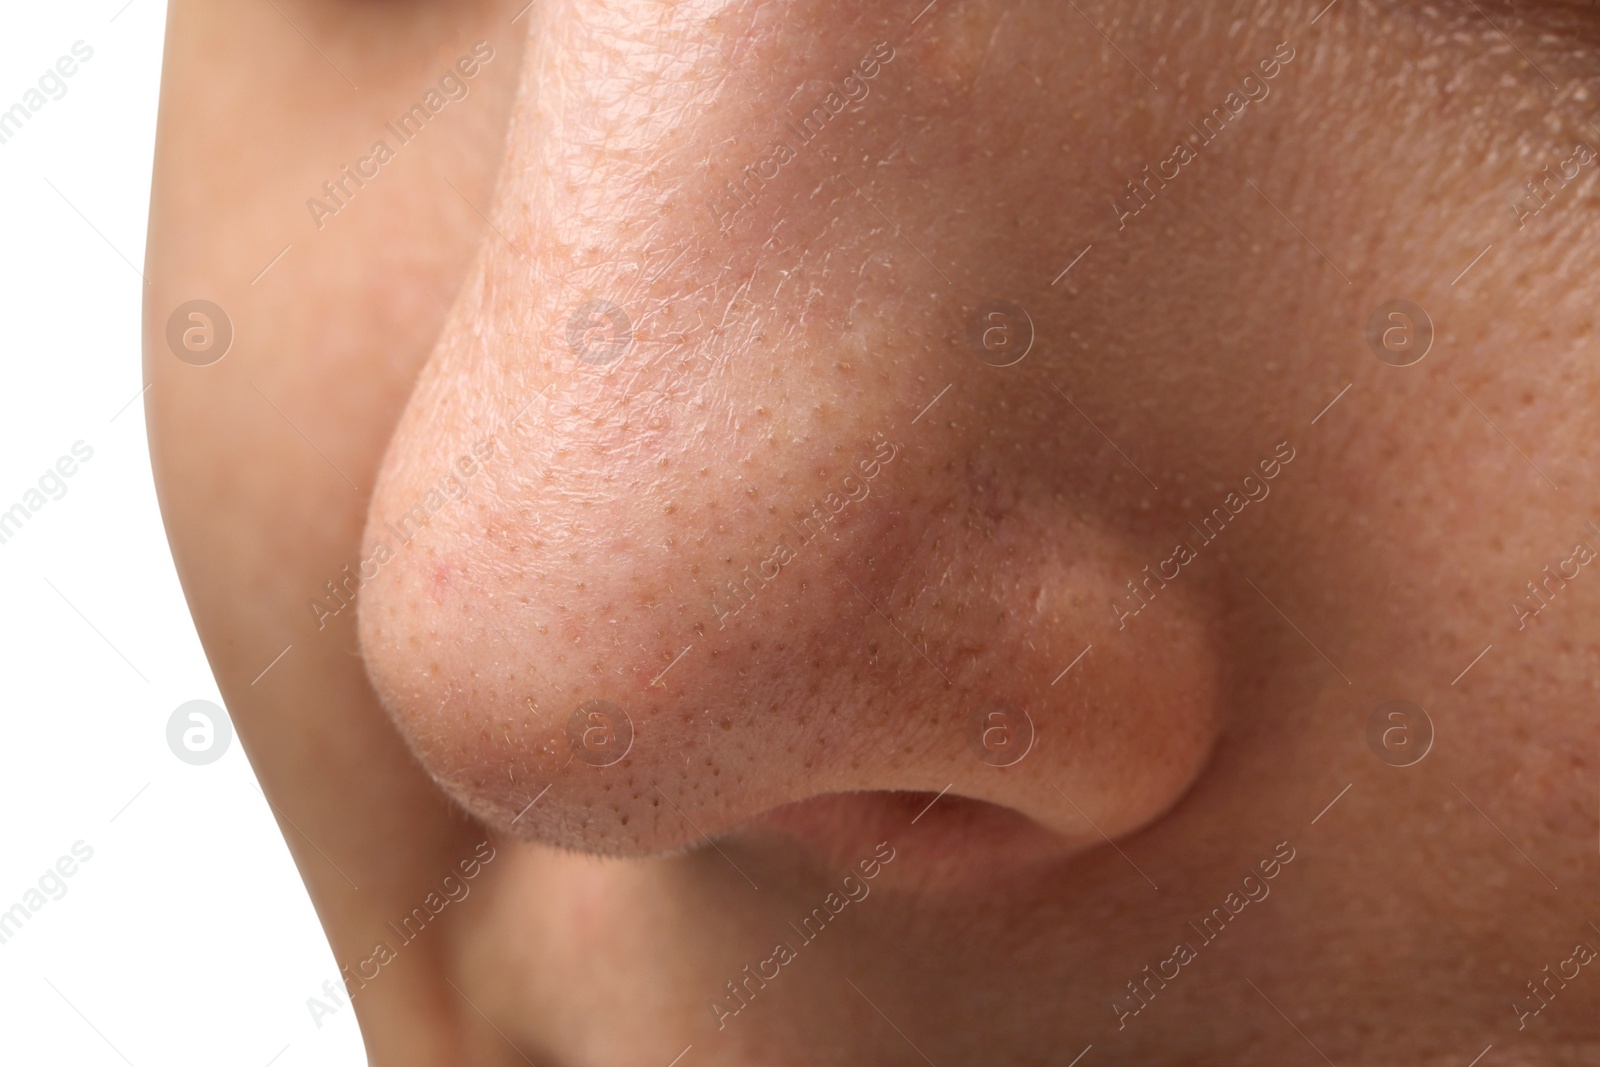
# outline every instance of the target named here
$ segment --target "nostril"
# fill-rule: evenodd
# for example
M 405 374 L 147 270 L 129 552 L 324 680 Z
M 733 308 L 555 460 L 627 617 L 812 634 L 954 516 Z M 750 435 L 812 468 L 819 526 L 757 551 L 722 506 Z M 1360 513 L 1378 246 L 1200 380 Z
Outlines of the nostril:
M 903 851 L 916 856 L 917 878 L 953 884 L 1071 855 L 1082 848 L 1082 842 L 1059 835 L 1014 808 L 945 790 L 939 792 L 916 790 L 869 790 L 822 794 L 763 812 L 730 831 L 727 837 L 755 842 L 775 835 L 799 844 L 818 864 L 849 867 L 871 856 L 885 866 Z

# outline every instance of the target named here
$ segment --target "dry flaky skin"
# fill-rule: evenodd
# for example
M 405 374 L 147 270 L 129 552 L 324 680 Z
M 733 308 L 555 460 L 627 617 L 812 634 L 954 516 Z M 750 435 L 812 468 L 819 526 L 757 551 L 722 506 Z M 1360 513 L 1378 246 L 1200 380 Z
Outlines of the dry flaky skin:
M 1458 1064 L 1583 1063 L 1600 1055 L 1600 978 L 1587 967 L 1537 1001 L 1527 987 L 1599 939 L 1594 693 L 1600 586 L 1573 546 L 1600 543 L 1595 497 L 1593 265 L 1597 26 L 1582 5 L 1100 3 L 601 2 L 221 5 L 175 0 L 169 37 L 148 272 L 151 445 L 178 566 L 229 706 L 344 965 L 354 966 L 487 837 L 495 849 L 467 896 L 353 990 L 374 1063 L 523 1062 L 620 1065 L 707 1064 L 1042 1063 L 1219 1063 Z M 469 85 L 357 190 L 321 191 L 467 55 L 480 58 Z M 220 363 L 193 368 L 165 351 L 168 313 L 199 296 L 225 308 L 237 338 Z M 1421 305 L 1437 333 L 1426 359 L 1405 368 L 1376 360 L 1364 335 L 1376 307 L 1394 299 Z M 1389 767 L 1367 743 L 1369 717 L 1394 698 L 1426 708 L 1436 737 L 1421 763 Z M 1020 764 L 994 768 L 968 742 L 972 719 L 1001 699 L 1029 711 L 1038 739 Z M 978 358 L 967 337 L 989 301 L 1024 307 L 1035 341 L 1021 362 Z M 568 740 L 575 709 L 598 699 L 626 712 L 632 747 L 606 767 Z M 853 866 L 866 894 L 813 943 L 792 931 Z M 802 947 L 741 1004 L 727 987 L 773 957 L 775 940 Z M 921 791 L 910 806 L 862 801 L 790 803 L 856 789 Z M 1256 892 L 1214 943 L 1194 923 Z M 867 881 L 858 865 L 881 839 L 896 855 Z

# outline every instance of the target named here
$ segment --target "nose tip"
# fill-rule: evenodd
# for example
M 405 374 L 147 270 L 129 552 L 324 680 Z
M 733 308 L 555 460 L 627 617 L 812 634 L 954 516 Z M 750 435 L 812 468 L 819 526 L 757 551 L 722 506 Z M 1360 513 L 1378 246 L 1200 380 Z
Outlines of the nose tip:
M 948 488 L 949 442 L 939 447 L 868 438 L 825 472 L 789 477 L 770 495 L 744 483 L 779 478 L 747 458 L 720 472 L 691 445 L 675 449 L 682 474 L 629 478 L 631 459 L 564 476 L 541 492 L 494 466 L 485 464 L 485 494 L 438 513 L 363 592 L 360 628 L 370 675 L 422 762 L 469 811 L 507 833 L 612 856 L 657 854 L 754 825 L 793 833 L 796 822 L 763 818 L 815 798 L 862 792 L 916 792 L 977 799 L 1018 812 L 1077 846 L 1134 828 L 1168 806 L 1199 770 L 1213 738 L 1220 677 L 1204 634 L 1178 627 L 1094 646 L 1109 624 L 1114 575 L 1135 570 L 1116 538 L 1076 530 L 1069 559 L 1053 547 L 1068 527 L 1050 506 L 1016 504 L 984 538 L 948 537 L 986 507 L 968 488 Z M 394 467 L 374 500 L 372 530 L 400 529 L 383 520 L 413 481 L 404 464 Z M 415 420 L 415 454 L 449 457 L 456 446 L 438 440 L 439 417 Z M 587 503 L 622 485 L 609 509 Z

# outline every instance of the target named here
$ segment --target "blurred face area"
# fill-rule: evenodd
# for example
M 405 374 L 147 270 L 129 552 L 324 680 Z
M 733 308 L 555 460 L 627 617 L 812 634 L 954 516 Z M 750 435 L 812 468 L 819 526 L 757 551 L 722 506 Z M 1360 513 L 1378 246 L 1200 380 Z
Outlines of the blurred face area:
M 1471 1064 L 1592 1064 L 1600 1048 L 1600 908 L 1594 696 L 1600 616 L 1594 297 L 1600 21 L 1581 3 L 939 0 L 924 2 L 571 0 L 244 5 L 174 0 L 168 40 L 150 241 L 147 359 L 153 459 L 177 563 L 231 712 L 311 890 L 375 1063 L 704 1064 Z M 194 299 L 213 302 L 231 329 L 225 352 L 178 357 L 166 324 Z M 403 941 L 390 925 L 421 908 L 434 917 Z

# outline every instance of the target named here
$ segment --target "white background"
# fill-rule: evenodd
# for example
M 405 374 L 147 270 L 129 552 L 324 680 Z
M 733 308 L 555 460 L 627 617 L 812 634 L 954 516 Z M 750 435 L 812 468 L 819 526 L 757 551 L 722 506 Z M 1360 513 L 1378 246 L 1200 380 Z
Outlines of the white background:
M 94 853 L 0 950 L 0 1063 L 98 1065 L 224 1064 L 251 1067 L 365 1063 L 355 1022 L 348 1007 L 315 1024 L 305 1002 L 339 973 L 282 838 L 237 741 L 212 765 L 191 767 L 168 750 L 165 725 L 176 707 L 195 698 L 221 703 L 176 578 L 154 495 L 140 392 L 141 285 L 165 12 L 163 0 L 9 4 L 0 45 L 0 112 L 12 106 L 80 39 L 93 49 L 59 99 L 50 100 L 0 150 L 0 444 L 0 512 L 13 506 L 80 439 L 94 454 L 0 551 L 0 826 L 0 913 L 18 903 L 79 840 Z

